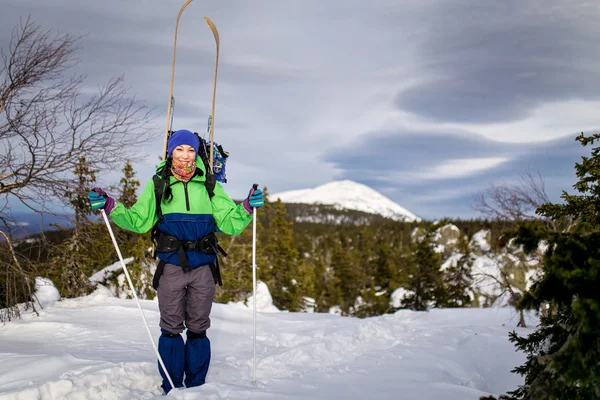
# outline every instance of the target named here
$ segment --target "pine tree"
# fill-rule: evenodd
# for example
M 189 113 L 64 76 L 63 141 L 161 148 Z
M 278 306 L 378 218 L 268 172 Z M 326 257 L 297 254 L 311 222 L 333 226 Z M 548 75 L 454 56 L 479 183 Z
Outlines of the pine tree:
M 215 302 L 222 303 L 244 301 L 252 294 L 252 237 L 253 233 L 250 225 L 240 235 L 232 236 L 222 234 L 218 234 L 220 244 L 229 256 L 220 258 L 220 270 L 223 283 L 223 286 L 217 286 L 215 298 Z M 257 221 L 257 233 L 262 231 L 260 212 Z M 257 244 L 257 259 L 261 259 L 261 252 L 262 248 Z M 262 279 L 262 273 L 257 273 L 257 279 Z M 257 270 L 262 271 L 258 267 L 261 263 L 257 260 Z
M 329 238 L 322 236 L 318 236 L 314 241 L 311 262 L 314 272 L 314 288 L 315 308 L 317 312 L 322 312 L 327 313 L 332 308 L 340 305 L 340 289 L 339 280 L 336 275 L 331 263 L 333 258 L 333 241 Z
M 74 172 L 75 176 L 75 183 L 65 191 L 67 199 L 74 211 L 74 227 L 72 236 L 59 246 L 50 251 L 50 265 L 46 273 L 58 289 L 62 297 L 74 297 L 87 294 L 92 290 L 92 286 L 87 277 L 93 269 L 94 261 L 98 261 L 89 253 L 92 246 L 92 223 L 89 219 L 91 210 L 87 196 L 87 192 L 96 180 L 96 171 L 84 156 L 80 156 Z
M 85 156 L 80 156 L 77 163 L 74 171 L 75 175 L 75 182 L 73 186 L 66 190 L 66 196 L 74 211 L 74 233 L 76 237 L 86 226 L 90 224 L 88 217 L 91 211 L 87 194 L 89 189 L 96 181 L 96 174 L 98 170 L 94 169 L 92 165 L 86 160 Z
M 443 276 L 440 270 L 441 264 L 441 258 L 439 254 L 435 252 L 432 238 L 434 233 L 432 227 L 425 230 L 422 236 L 417 235 L 411 246 L 412 252 L 408 286 L 405 288 L 413 292 L 404 299 L 404 306 L 410 309 L 420 311 L 426 311 L 435 300 L 436 289 L 442 284 Z
M 363 318 L 381 315 L 389 311 L 390 311 L 390 304 L 391 294 L 385 290 L 378 290 L 378 287 L 371 284 L 366 284 L 360 293 L 360 297 L 363 304 L 355 309 L 352 315 L 361 318 Z
M 127 161 L 125 166 L 122 171 L 123 172 L 123 176 L 120 181 L 120 193 L 118 199 L 119 202 L 123 204 L 126 208 L 130 208 L 137 200 L 136 192 L 140 185 L 139 180 L 135 179 L 135 172 L 130 162 L 131 161 Z
M 379 315 L 391 311 L 390 306 L 391 293 L 397 288 L 398 273 L 397 262 L 395 255 L 396 247 L 395 239 L 392 233 L 386 229 L 380 229 L 376 226 L 371 226 L 361 232 L 359 250 L 362 257 L 361 264 L 366 266 L 363 289 L 360 294 L 363 304 L 359 309 L 354 312 L 354 315 L 358 317 L 367 317 Z
M 473 295 L 471 287 L 473 279 L 471 275 L 471 271 L 473 266 L 473 260 L 467 238 L 461 241 L 459 249 L 461 253 L 460 258 L 452 265 L 447 268 L 443 273 L 443 287 L 444 295 L 442 296 L 437 296 L 436 303 L 436 307 L 446 308 L 449 307 L 469 307 L 473 299 Z M 444 297 L 442 302 L 441 297 Z
M 116 225 L 112 224 L 113 231 L 114 231 L 122 253 L 126 257 L 133 257 L 133 261 L 127 265 L 128 270 L 137 295 L 142 298 L 149 299 L 153 299 L 156 293 L 152 287 L 152 280 L 154 272 L 156 268 L 156 261 L 152 259 L 151 254 L 148 250 L 153 246 L 151 239 L 151 233 L 140 234 L 120 229 Z M 140 182 L 136 178 L 136 173 L 129 161 L 127 161 L 122 171 L 123 175 L 119 183 L 118 192 L 119 194 L 118 201 L 128 208 L 134 205 L 137 200 L 137 191 L 140 186 Z M 126 297 L 130 298 L 134 297 L 128 285 L 125 285 Z M 118 280 L 118 275 L 115 275 L 115 280 Z M 118 281 L 114 284 L 118 288 Z M 114 248 L 111 253 L 114 254 Z
M 342 234 L 339 238 L 334 247 L 332 256 L 331 265 L 335 275 L 339 290 L 339 304 L 342 311 L 342 315 L 353 315 L 357 298 L 361 293 L 362 288 L 365 283 L 365 278 L 359 266 L 360 261 L 359 252 L 352 247 L 352 239 Z
M 278 199 L 275 203 L 271 203 L 271 207 L 268 222 L 267 238 L 263 243 L 262 259 L 265 267 L 261 267 L 261 278 L 270 289 L 274 305 L 281 309 L 292 311 L 299 311 L 303 305 L 302 297 L 305 293 L 304 288 L 299 287 L 298 283 L 301 279 L 298 258 L 298 252 L 294 246 L 292 226 L 292 222 L 286 219 L 286 208 Z
M 245 301 L 252 295 L 253 272 L 252 259 L 252 246 L 253 232 L 251 223 L 240 235 L 232 236 L 218 233 L 219 243 L 229 256 L 220 258 L 220 271 L 224 286 L 218 286 L 215 297 L 215 302 L 223 303 Z M 269 233 L 265 226 L 268 222 L 273 207 L 269 199 L 268 188 L 264 187 L 263 191 L 265 206 L 257 210 L 256 227 L 257 234 L 256 243 L 256 257 L 257 281 L 267 282 L 268 276 L 268 263 L 263 254 L 264 250 L 263 243 L 267 243 L 271 239 L 267 236 Z M 273 292 L 273 288 L 269 286 L 269 290 Z
M 525 384 L 500 399 L 547 400 L 562 399 L 579 400 L 600 398 L 600 299 L 598 292 L 600 279 L 600 148 L 594 147 L 590 157 L 582 157 L 582 162 L 575 165 L 578 181 L 573 187 L 579 194 L 571 195 L 566 192 L 562 194 L 563 204 L 546 203 L 537 210 L 538 214 L 560 223 L 571 218 L 575 222 L 570 231 L 556 232 L 540 225 L 522 224 L 514 234 L 518 243 L 523 245 L 526 251 L 534 251 L 543 239 L 548 245 L 543 264 L 543 273 L 541 278 L 522 299 L 521 306 L 527 309 L 540 309 L 543 305 L 552 304 L 551 312 L 541 317 L 541 324 L 536 331 L 524 338 L 512 331 L 510 338 L 517 348 L 527 354 L 527 362 L 513 370 L 525 377 Z M 600 133 L 589 137 L 582 134 L 576 138 L 585 147 L 600 139 Z

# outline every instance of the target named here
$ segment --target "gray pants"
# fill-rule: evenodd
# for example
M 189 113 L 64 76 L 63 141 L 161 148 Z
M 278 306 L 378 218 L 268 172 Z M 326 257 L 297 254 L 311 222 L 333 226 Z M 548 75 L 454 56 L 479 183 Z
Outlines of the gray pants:
M 184 273 L 181 267 L 170 264 L 166 264 L 157 289 L 160 315 L 160 327 L 174 334 L 180 333 L 186 328 L 193 332 L 199 333 L 207 330 L 210 326 L 210 314 L 215 293 L 215 284 L 209 265 L 201 266 Z

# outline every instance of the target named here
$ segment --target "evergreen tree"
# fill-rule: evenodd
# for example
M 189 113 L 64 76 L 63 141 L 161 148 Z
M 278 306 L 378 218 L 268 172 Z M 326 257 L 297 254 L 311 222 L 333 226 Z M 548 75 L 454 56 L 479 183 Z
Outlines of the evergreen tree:
M 436 291 L 443 282 L 443 276 L 440 270 L 441 264 L 441 256 L 435 252 L 432 238 L 434 233 L 432 228 L 428 228 L 421 234 L 416 235 L 411 246 L 412 253 L 408 284 L 406 288 L 412 292 L 404 300 L 403 305 L 407 308 L 419 311 L 426 311 L 436 298 Z
M 369 261 L 373 267 L 372 269 L 375 286 L 379 288 L 378 290 L 387 289 L 390 287 L 396 278 L 396 272 L 397 270 L 393 254 L 394 249 L 390 243 L 392 239 L 391 237 L 380 237 L 376 244 L 369 243 L 369 246 L 364 248 L 362 251 L 366 254 L 372 254 L 372 257 Z
M 128 160 L 125 165 L 122 171 L 123 172 L 123 176 L 120 181 L 119 194 L 118 201 L 124 205 L 125 207 L 129 208 L 137 201 L 137 197 L 136 192 L 140 185 L 139 180 L 135 179 L 135 172 L 129 160 Z
M 590 157 L 582 157 L 582 162 L 575 165 L 578 181 L 573 187 L 579 194 L 573 195 L 563 192 L 563 204 L 546 203 L 537 210 L 538 214 L 560 223 L 566 219 L 571 219 L 575 222 L 570 231 L 557 232 L 540 225 L 523 224 L 513 233 L 519 243 L 528 251 L 534 251 L 543 239 L 548 245 L 543 264 L 543 273 L 540 279 L 522 299 L 521 306 L 527 309 L 537 309 L 547 304 L 553 304 L 552 311 L 541 317 L 541 324 L 538 329 L 527 337 L 521 337 L 512 331 L 510 338 L 517 348 L 527 354 L 527 362 L 513 371 L 525 376 L 525 384 L 500 399 L 547 400 L 562 399 L 579 400 L 600 398 L 600 298 L 598 294 L 600 279 L 600 148 L 594 147 Z M 600 133 L 589 137 L 582 134 L 576 138 L 585 147 L 600 139 Z
M 443 272 L 443 296 L 437 296 L 436 303 L 436 307 L 446 308 L 449 307 L 469 307 L 473 299 L 473 292 L 471 288 L 472 280 L 471 272 L 473 265 L 473 258 L 466 237 L 461 242 L 459 249 L 460 253 L 460 258 Z
M 96 180 L 96 171 L 84 156 L 80 156 L 76 165 L 74 184 L 65 191 L 67 198 L 74 211 L 74 226 L 73 235 L 63 243 L 50 251 L 50 264 L 46 274 L 53 282 L 59 291 L 62 297 L 74 297 L 87 294 L 92 290 L 92 286 L 87 277 L 93 269 L 94 258 L 90 251 L 93 233 L 92 224 L 88 217 L 91 212 L 87 192 Z
M 128 270 L 137 295 L 142 298 L 149 299 L 154 299 L 156 293 L 152 286 L 152 280 L 156 267 L 156 262 L 151 256 L 150 250 L 153 246 L 151 239 L 151 233 L 140 234 L 133 232 L 121 229 L 112 224 L 112 228 L 117 238 L 122 254 L 126 257 L 133 257 L 133 261 L 127 265 Z M 119 194 L 118 201 L 128 208 L 132 206 L 137 200 L 137 191 L 140 186 L 140 182 L 136 177 L 136 173 L 129 161 L 127 161 L 122 171 L 123 175 L 119 183 L 118 192 Z M 133 298 L 129 285 L 125 284 L 125 289 L 126 297 Z M 113 280 L 118 281 L 119 275 L 115 274 Z M 118 287 L 117 281 L 114 286 Z M 114 248 L 111 253 L 114 254 Z
M 390 311 L 390 302 L 391 294 L 398 286 L 398 273 L 397 260 L 395 256 L 396 246 L 395 239 L 392 233 L 386 229 L 378 229 L 378 227 L 368 227 L 371 229 L 365 229 L 361 236 L 361 244 L 359 247 L 360 252 L 363 256 L 361 265 L 366 265 L 367 269 L 363 288 L 360 294 L 363 304 L 359 309 L 355 311 L 354 315 L 360 317 L 369 317 L 383 314 Z
M 314 277 L 314 273 L 312 265 L 301 259 L 297 259 L 298 274 L 296 279 L 296 283 L 298 294 L 300 297 L 300 304 L 303 310 L 309 310 L 314 309 L 314 301 L 309 300 L 312 298 L 314 300 L 315 286 Z
M 225 303 L 230 302 L 246 301 L 252 294 L 253 273 L 252 258 L 252 243 L 253 235 L 252 224 L 239 235 L 233 236 L 218 233 L 219 243 L 229 256 L 220 258 L 220 270 L 224 286 L 218 286 L 215 298 L 215 302 Z M 267 243 L 270 238 L 266 236 L 269 231 L 265 229 L 272 207 L 269 197 L 268 188 L 264 187 L 263 191 L 265 206 L 257 211 L 256 228 L 257 233 L 256 244 L 256 257 L 257 281 L 266 281 L 265 272 L 267 268 L 267 262 L 263 254 L 263 243 Z M 271 292 L 274 288 L 268 287 Z
M 339 306 L 340 302 L 340 286 L 339 281 L 332 266 L 333 252 L 333 241 L 326 237 L 321 236 L 314 239 L 314 245 L 313 256 L 310 261 L 314 271 L 314 288 L 315 308 L 317 312 L 329 312 L 332 307 Z
M 352 315 L 355 310 L 356 299 L 360 294 L 365 282 L 365 278 L 360 268 L 359 264 L 360 260 L 358 251 L 354 250 L 350 243 L 352 239 L 342 234 L 334 246 L 331 263 L 331 267 L 335 274 L 339 290 L 339 303 L 343 315 Z
M 234 236 L 218 234 L 220 244 L 229 256 L 221 258 L 219 262 L 223 286 L 217 286 L 217 289 L 214 301 L 220 303 L 236 302 L 245 300 L 252 294 L 252 226 L 250 226 L 239 235 Z M 261 220 L 260 215 L 257 221 L 257 232 L 262 232 Z M 257 259 L 260 259 L 261 250 L 261 246 L 257 246 Z M 262 273 L 257 273 L 257 280 L 262 280 Z M 258 267 L 261 263 L 257 261 L 257 270 L 262 271 Z M 265 203 L 265 207 L 269 203 Z
M 371 284 L 365 286 L 361 292 L 360 297 L 362 300 L 362 305 L 354 310 L 353 315 L 360 318 L 363 318 L 381 315 L 389 311 L 390 311 L 390 304 L 391 294 L 386 290 L 378 290 L 378 287 L 374 286 Z
M 274 305 L 279 308 L 291 311 L 298 311 L 302 308 L 304 289 L 299 287 L 300 272 L 298 260 L 298 252 L 294 245 L 293 238 L 292 223 L 286 219 L 286 210 L 281 200 L 271 204 L 270 215 L 268 222 L 268 234 L 267 239 L 263 244 L 263 250 L 262 254 L 265 267 L 261 269 L 261 278 L 270 289 Z
M 74 184 L 65 191 L 66 196 L 74 212 L 74 233 L 76 237 L 84 228 L 90 224 L 88 217 L 91 211 L 87 194 L 89 189 L 96 181 L 96 174 L 98 171 L 86 160 L 85 156 L 80 156 L 74 170 L 75 178 Z

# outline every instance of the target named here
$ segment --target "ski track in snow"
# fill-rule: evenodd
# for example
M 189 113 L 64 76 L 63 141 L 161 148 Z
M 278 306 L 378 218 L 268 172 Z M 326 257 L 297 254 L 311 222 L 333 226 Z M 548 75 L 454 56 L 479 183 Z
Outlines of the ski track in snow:
M 257 313 L 257 385 L 252 386 L 252 311 L 235 305 L 214 304 L 211 327 L 208 332 L 212 345 L 212 361 L 206 385 L 173 393 L 167 397 L 179 399 L 341 399 L 375 397 L 386 399 L 478 399 L 480 395 L 504 393 L 523 382 L 509 370 L 525 360 L 507 340 L 507 335 L 516 324 L 516 316 L 508 309 L 477 309 L 435 310 L 425 313 L 406 311 L 363 320 L 326 314 L 280 313 Z M 135 302 L 111 297 L 106 291 L 98 290 L 90 296 L 62 301 L 40 312 L 40 317 L 29 315 L 0 327 L 0 400 L 111 399 L 148 399 L 163 398 L 154 354 Z M 141 301 L 156 342 L 159 334 L 157 302 Z

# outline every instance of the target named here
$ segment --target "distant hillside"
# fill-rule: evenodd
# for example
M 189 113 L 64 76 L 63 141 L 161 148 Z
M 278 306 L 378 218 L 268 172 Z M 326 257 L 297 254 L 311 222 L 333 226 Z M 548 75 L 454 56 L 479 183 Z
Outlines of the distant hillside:
M 59 226 L 63 228 L 70 228 L 73 226 L 70 219 L 72 216 L 68 214 L 62 214 L 54 215 L 46 214 L 42 216 L 36 213 L 30 212 L 15 212 L 10 216 L 17 222 L 11 222 L 11 231 L 14 237 L 18 239 L 38 234 L 45 231 L 54 230 Z
M 356 210 L 340 209 L 332 205 L 325 205 L 288 203 L 284 203 L 288 218 L 296 223 L 312 223 L 336 225 L 343 224 L 366 225 L 382 221 L 390 221 L 392 220 L 381 215 Z
M 413 213 L 376 191 L 366 186 L 350 180 L 331 182 L 312 189 L 305 189 L 271 194 L 271 200 L 275 200 L 279 199 L 286 204 L 298 204 L 327 205 L 329 210 L 353 210 L 365 213 L 376 214 L 386 218 L 404 222 L 420 221 L 420 218 Z

